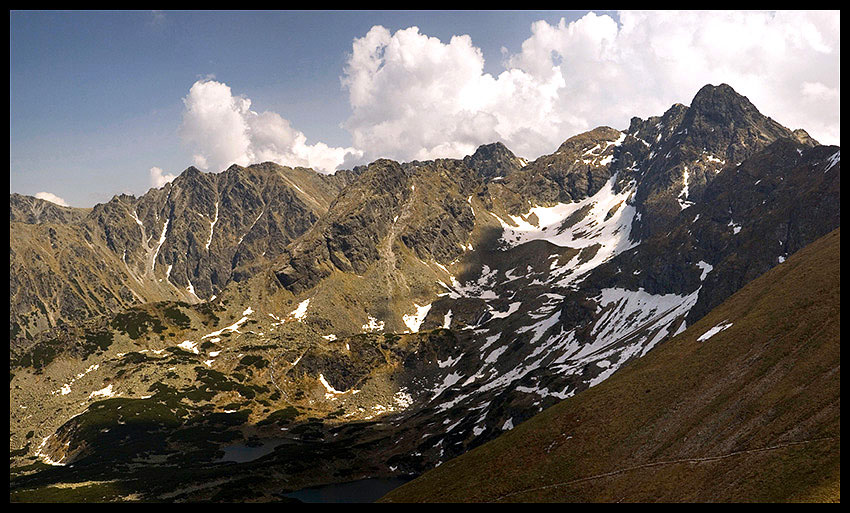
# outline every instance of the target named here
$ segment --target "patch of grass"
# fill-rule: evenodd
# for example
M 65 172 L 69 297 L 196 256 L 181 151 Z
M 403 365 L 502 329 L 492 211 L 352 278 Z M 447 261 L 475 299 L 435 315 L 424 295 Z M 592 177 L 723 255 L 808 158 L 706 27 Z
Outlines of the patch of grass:
M 267 367 L 269 363 L 266 359 L 261 356 L 257 355 L 246 355 L 240 360 L 239 365 L 246 366 L 253 366 L 259 369 Z
M 118 364 L 120 366 L 137 365 L 154 359 L 150 358 L 143 354 L 138 352 L 128 352 L 124 356 Z
M 128 493 L 119 483 L 106 482 L 72 486 L 45 486 L 32 489 L 10 491 L 10 502 L 72 503 L 97 503 L 115 501 Z
M 273 424 L 283 425 L 291 423 L 300 413 L 298 409 L 292 406 L 289 406 L 271 413 L 268 417 L 258 422 L 258 426 Z
M 243 397 L 247 399 L 254 399 L 258 393 L 267 393 L 269 388 L 257 385 L 245 385 L 241 383 L 231 381 L 226 375 L 218 371 L 201 367 L 195 367 L 197 377 L 197 381 L 204 385 L 191 392 L 192 397 L 200 397 L 200 400 L 208 400 L 218 392 L 236 391 Z
M 86 333 L 84 338 L 86 343 L 85 351 L 87 355 L 97 350 L 104 351 L 110 347 L 114 338 L 112 331 L 102 330 L 101 331 Z
M 191 327 L 191 319 L 185 314 L 176 306 L 168 306 L 163 312 L 166 318 L 168 319 L 177 326 L 183 329 L 187 329 Z
M 12 362 L 13 366 L 25 367 L 34 369 L 37 374 L 40 374 L 44 368 L 52 362 L 62 351 L 65 345 L 60 339 L 55 338 L 53 339 L 48 339 L 38 342 L 18 358 Z
M 154 317 L 143 310 L 134 309 L 116 315 L 111 322 L 111 326 L 115 329 L 126 333 L 131 339 L 135 340 L 140 338 L 152 329 L 155 333 L 160 333 L 165 330 L 165 327 L 158 318 Z

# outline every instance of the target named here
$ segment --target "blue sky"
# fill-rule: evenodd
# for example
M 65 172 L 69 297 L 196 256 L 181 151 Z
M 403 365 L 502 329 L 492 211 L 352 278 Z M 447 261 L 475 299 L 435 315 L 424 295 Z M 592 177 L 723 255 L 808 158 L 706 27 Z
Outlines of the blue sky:
M 254 159 L 284 160 L 284 164 L 323 162 L 327 168 L 365 162 L 379 156 L 403 159 L 460 155 L 496 138 L 529 159 L 556 148 L 559 140 L 602 123 L 624 129 L 630 115 L 657 115 L 674 102 L 688 103 L 701 83 L 725 81 L 747 96 L 764 112 L 792 128 L 803 127 L 824 139 L 838 140 L 838 120 L 821 120 L 838 98 L 838 22 L 822 16 L 807 20 L 814 29 L 791 41 L 787 55 L 758 55 L 760 66 L 776 65 L 754 76 L 744 63 L 731 71 L 715 63 L 716 35 L 706 28 L 704 39 L 689 39 L 688 52 L 673 51 L 677 43 L 666 28 L 675 20 L 604 12 L 347 11 L 339 12 L 10 12 L 10 191 L 25 194 L 51 192 L 73 206 L 91 206 L 121 192 L 140 195 L 153 185 L 150 170 L 154 166 L 171 177 L 196 162 L 209 163 L 212 172 L 229 160 L 245 164 Z M 218 155 L 219 146 L 203 138 L 219 136 L 207 124 L 233 118 L 250 132 L 246 145 Z M 718 19 L 716 30 L 735 31 L 736 24 L 769 32 L 801 21 L 755 16 Z M 224 117 L 202 117 L 213 93 L 236 99 L 250 99 L 250 107 Z M 810 101 L 809 118 L 790 107 L 792 95 L 804 91 Z M 800 61 L 799 80 L 780 91 L 770 85 L 788 82 L 788 71 L 779 67 Z M 732 55 L 744 48 L 757 55 L 759 41 L 743 40 L 722 50 Z M 682 66 L 701 59 L 709 70 L 685 80 Z M 372 54 L 371 61 L 353 58 L 353 44 L 359 39 Z M 438 86 L 448 83 L 464 94 L 450 99 Z M 295 135 L 306 136 L 306 143 L 294 149 L 286 147 Z M 635 57 L 644 47 L 665 49 Z M 683 22 L 704 25 L 699 15 Z M 448 129 L 431 133 L 430 127 L 444 124 Z M 271 139 L 254 140 L 264 129 Z M 233 133 L 234 126 L 223 126 L 221 134 Z M 635 80 L 646 74 L 654 80 Z
M 576 18 L 584 13 L 523 12 L 519 13 L 429 12 L 300 12 L 11 12 L 10 22 L 10 190 L 30 194 L 49 189 L 75 206 L 90 206 L 123 191 L 140 194 L 149 188 L 147 170 L 155 164 L 173 174 L 192 164 L 191 155 L 181 146 L 177 132 L 181 121 L 182 99 L 197 78 L 212 75 L 253 100 L 254 104 L 280 113 L 313 140 L 321 139 L 332 145 L 350 145 L 351 135 L 339 127 L 350 111 L 339 79 L 353 40 L 378 23 L 392 30 L 418 25 L 427 34 L 447 39 L 456 34 L 469 33 L 483 50 L 489 71 L 498 71 L 501 47 L 516 48 L 528 34 L 530 22 L 542 19 Z

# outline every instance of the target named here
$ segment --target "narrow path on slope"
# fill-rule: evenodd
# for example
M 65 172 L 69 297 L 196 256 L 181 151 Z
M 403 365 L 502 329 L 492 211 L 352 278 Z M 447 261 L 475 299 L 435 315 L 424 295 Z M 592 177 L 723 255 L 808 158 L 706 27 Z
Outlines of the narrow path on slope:
M 497 498 L 492 502 L 497 502 L 510 497 L 526 493 L 575 484 L 588 481 L 599 479 L 637 470 L 659 466 L 687 463 L 698 463 L 711 462 L 741 455 L 772 451 L 791 446 L 801 445 L 824 441 L 840 439 L 840 437 L 825 437 L 815 439 L 784 443 L 762 448 L 738 451 L 720 455 L 701 458 L 689 458 L 655 462 L 619 469 L 612 471 L 563 482 L 526 489 L 510 493 Z

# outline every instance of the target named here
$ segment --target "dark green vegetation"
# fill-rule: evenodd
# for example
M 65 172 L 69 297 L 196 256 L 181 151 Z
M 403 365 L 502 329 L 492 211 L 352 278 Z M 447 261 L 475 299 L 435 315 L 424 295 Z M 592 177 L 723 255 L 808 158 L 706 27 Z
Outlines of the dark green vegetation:
M 331 351 L 314 348 L 301 354 L 297 365 L 283 367 L 278 361 L 277 370 L 285 369 L 292 381 L 283 389 L 292 392 L 285 399 L 275 385 L 249 379 L 243 372 L 268 372 L 272 362 L 256 353 L 234 359 L 235 371 L 221 372 L 196 363 L 201 356 L 172 346 L 159 354 L 127 352 L 117 361 L 114 382 L 120 384 L 125 372 L 145 375 L 141 369 L 175 367 L 161 380 L 142 381 L 145 397 L 117 397 L 91 402 L 84 412 L 67 421 L 41 445 L 44 451 L 67 464 L 53 467 L 27 456 L 32 444 L 14 454 L 18 463 L 10 467 L 11 501 L 74 502 L 191 500 L 196 501 L 265 501 L 285 499 L 282 494 L 302 488 L 379 476 L 392 477 L 384 461 L 420 472 L 425 469 L 425 459 L 406 456 L 416 448 L 394 438 L 400 427 L 389 417 L 379 421 L 357 421 L 344 416 L 357 409 L 359 397 L 381 393 L 381 389 L 364 386 L 371 374 L 390 381 L 422 377 L 429 367 L 414 355 L 419 354 L 442 361 L 450 357 L 457 341 L 451 330 L 439 329 L 418 334 L 363 334 L 340 340 Z M 325 391 L 310 375 L 323 371 L 327 380 L 341 389 L 364 387 L 363 395 L 345 394 L 326 411 L 316 409 L 315 394 L 307 385 L 293 386 L 301 381 Z M 224 458 L 229 449 L 269 448 L 239 463 Z M 179 376 L 188 370 L 192 373 L 187 381 Z M 303 409 L 288 402 L 306 405 Z
M 744 287 L 680 335 L 626 367 L 601 384 L 548 409 L 500 437 L 429 472 L 383 497 L 386 502 L 419 501 L 577 501 L 840 501 L 840 232 L 839 228 L 794 255 L 784 263 Z M 732 322 L 732 326 L 703 341 L 696 340 L 714 326 Z
M 218 321 L 214 307 L 206 303 L 195 305 L 179 302 L 160 302 L 134 307 L 110 317 L 104 316 L 74 325 L 66 325 L 44 331 L 29 339 L 24 347 L 11 348 L 10 363 L 12 367 L 27 368 L 39 373 L 61 355 L 86 361 L 93 355 L 101 355 L 111 347 L 117 335 L 124 335 L 139 343 L 143 343 L 154 337 L 161 341 L 167 336 L 172 339 L 176 334 L 191 327 L 193 322 L 187 312 L 195 318 L 197 324 L 206 326 Z M 131 353 L 130 360 L 134 359 L 138 362 L 145 361 L 145 356 Z
M 109 348 L 113 339 L 113 332 L 102 330 L 91 331 L 85 330 L 80 337 L 69 336 L 67 332 L 60 331 L 55 338 L 49 334 L 40 336 L 40 341 L 29 350 L 18 357 L 12 359 L 12 365 L 19 367 L 29 367 L 39 372 L 59 355 L 64 352 L 69 352 L 85 360 L 89 355 L 102 352 Z M 74 341 L 69 343 L 69 339 Z

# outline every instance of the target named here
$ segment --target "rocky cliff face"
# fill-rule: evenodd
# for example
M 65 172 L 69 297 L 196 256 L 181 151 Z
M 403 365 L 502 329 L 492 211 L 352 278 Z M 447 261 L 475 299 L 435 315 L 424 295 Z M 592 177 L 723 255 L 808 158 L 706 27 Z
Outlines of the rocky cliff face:
M 13 193 L 10 197 L 10 222 L 17 222 L 27 224 L 56 223 L 66 224 L 81 221 L 91 209 L 65 207 L 40 199 Z
M 245 412 L 235 425 L 211 426 L 218 448 L 235 439 L 284 438 L 287 450 L 322 451 L 323 477 L 292 467 L 283 449 L 263 467 L 304 486 L 325 480 L 420 472 L 497 436 L 550 405 L 593 386 L 689 326 L 745 284 L 782 262 L 797 250 L 840 225 L 840 148 L 819 145 L 801 130 L 791 131 L 758 112 L 747 99 L 725 85 L 701 88 L 689 106 L 677 104 L 659 117 L 632 120 L 625 132 L 604 126 L 568 139 L 554 153 L 526 163 L 496 142 L 465 158 L 405 163 L 383 160 L 330 177 L 269 164 L 231 168 L 215 176 L 189 169 L 172 182 L 141 197 L 119 196 L 72 222 L 9 223 L 27 237 L 11 236 L 13 272 L 20 285 L 12 292 L 12 323 L 26 328 L 33 340 L 13 349 L 12 401 L 28 402 L 35 383 L 49 410 L 12 414 L 13 446 L 28 447 L 23 457 L 70 461 L 106 457 L 109 448 L 93 443 L 86 426 L 101 408 L 117 408 L 120 402 L 100 404 L 106 390 L 166 418 L 146 432 L 157 440 L 151 459 L 179 451 L 188 431 L 212 412 Z M 70 311 L 104 314 L 101 318 L 35 333 L 33 317 L 72 319 Z M 39 449 L 22 435 L 38 421 Z M 354 458 L 373 473 L 351 475 Z M 46 306 L 44 315 L 35 314 L 33 290 Z M 356 458 L 341 447 L 363 447 Z M 213 465 L 209 453 L 196 464 Z M 90 297 L 113 297 L 109 304 Z
M 466 166 L 474 171 L 481 177 L 486 180 L 497 180 L 503 178 L 524 167 L 528 163 L 524 160 L 516 156 L 500 142 L 480 146 L 473 155 L 464 157 L 463 162 Z
M 810 146 L 818 144 L 802 131 L 795 135 L 792 131 L 760 113 L 745 97 L 738 94 L 725 83 L 718 86 L 708 85 L 700 89 L 688 108 L 677 103 L 661 117 L 642 120 L 633 117 L 628 132 L 645 147 L 635 152 L 645 157 L 638 166 L 641 171 L 640 185 L 636 194 L 641 218 L 635 228 L 640 239 L 665 230 L 671 219 L 686 207 L 699 201 L 704 189 L 725 165 L 736 166 L 777 139 L 786 138 L 799 140 Z
M 326 211 L 338 192 L 358 174 L 350 171 L 330 179 L 305 168 L 287 168 L 269 162 L 243 168 L 235 165 L 218 174 L 203 173 L 191 166 L 172 182 L 139 198 L 122 194 L 89 210 L 65 208 L 17 195 L 10 196 L 11 308 L 10 328 L 13 339 L 65 322 L 113 312 L 134 304 L 168 299 L 195 302 L 212 298 L 231 281 L 237 281 L 256 272 L 284 251 L 287 244 L 306 231 Z

